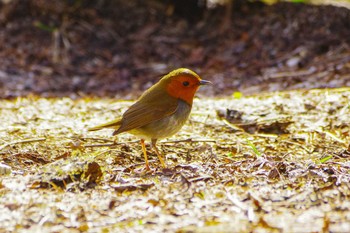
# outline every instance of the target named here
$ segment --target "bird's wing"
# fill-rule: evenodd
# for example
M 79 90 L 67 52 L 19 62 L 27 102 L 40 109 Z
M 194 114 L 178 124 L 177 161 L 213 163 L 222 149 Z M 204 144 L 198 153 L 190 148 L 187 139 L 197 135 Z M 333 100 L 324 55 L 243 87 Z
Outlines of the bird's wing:
M 172 114 L 175 112 L 178 106 L 178 99 L 163 93 L 151 94 L 153 95 L 148 95 L 144 96 L 127 110 L 123 115 L 120 128 L 112 134 L 115 135 L 127 131 L 141 127 L 155 121 L 159 120 Z

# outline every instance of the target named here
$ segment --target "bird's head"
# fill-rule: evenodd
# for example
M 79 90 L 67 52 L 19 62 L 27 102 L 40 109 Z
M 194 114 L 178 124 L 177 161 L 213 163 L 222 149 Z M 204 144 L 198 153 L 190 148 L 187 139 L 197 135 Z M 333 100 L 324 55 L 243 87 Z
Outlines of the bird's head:
M 196 92 L 201 85 L 207 85 L 212 83 L 210 81 L 202 80 L 196 73 L 189 69 L 185 68 L 179 68 L 169 73 L 162 78 L 161 81 L 165 86 L 165 90 L 166 90 L 168 94 L 176 98 L 181 99 L 185 101 L 192 106 L 193 99 Z

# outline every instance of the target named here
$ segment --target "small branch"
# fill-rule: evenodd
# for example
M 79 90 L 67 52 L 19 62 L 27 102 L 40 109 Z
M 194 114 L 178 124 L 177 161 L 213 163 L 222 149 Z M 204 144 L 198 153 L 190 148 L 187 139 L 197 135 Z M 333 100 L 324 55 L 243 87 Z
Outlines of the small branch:
M 124 144 L 126 143 L 108 143 L 104 144 L 91 144 L 85 145 L 83 146 L 87 148 L 91 147 L 89 148 L 98 147 L 108 147 L 116 145 Z
M 33 139 L 28 139 L 17 141 L 12 142 L 8 143 L 6 143 L 0 147 L 0 150 L 2 150 L 7 147 L 12 145 L 19 144 L 29 143 L 36 142 L 44 141 L 47 139 L 45 138 L 31 138 Z
M 343 145 L 347 146 L 347 143 L 345 141 L 338 137 L 334 134 L 328 131 L 317 131 L 323 133 L 330 137 L 334 140 L 338 142 L 343 144 Z
M 88 140 L 102 141 L 107 142 L 114 142 L 114 140 L 104 138 L 90 137 L 85 137 L 81 138 L 78 138 L 85 141 Z
M 189 138 L 187 139 L 178 140 L 170 141 L 166 141 L 161 143 L 164 144 L 173 143 L 186 142 L 211 142 L 216 143 L 216 140 L 210 139 L 193 139 Z
M 138 139 L 137 141 L 133 141 L 121 142 L 116 142 L 101 144 L 91 144 L 85 145 L 83 146 L 87 148 L 90 147 L 90 148 L 97 147 L 108 147 L 117 145 L 121 145 L 125 144 L 136 143 L 140 141 Z
M 234 131 L 238 131 L 245 132 L 245 130 L 234 124 L 230 123 L 227 119 L 223 118 L 220 120 L 224 122 L 223 123 L 231 129 L 236 130 Z
M 202 180 L 206 181 L 210 179 L 215 179 L 211 176 L 199 176 L 201 177 L 191 178 L 193 179 L 188 179 L 189 182 L 193 182 L 204 181 Z
M 308 153 L 312 153 L 313 149 L 308 149 L 308 148 L 304 146 L 299 143 L 290 141 L 291 140 L 283 140 L 280 142 L 284 142 L 292 145 L 295 145 L 301 148 L 307 152 Z

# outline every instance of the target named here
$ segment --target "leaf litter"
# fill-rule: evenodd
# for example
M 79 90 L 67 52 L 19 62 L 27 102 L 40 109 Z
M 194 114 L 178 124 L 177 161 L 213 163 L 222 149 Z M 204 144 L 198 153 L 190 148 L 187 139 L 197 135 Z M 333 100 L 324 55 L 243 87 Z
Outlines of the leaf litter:
M 121 114 L 133 102 L 90 98 L 75 100 L 67 98 L 41 98 L 32 96 L 0 101 L 1 116 L 0 129 L 1 148 L 0 173 L 0 220 L 1 231 L 32 232 L 40 231 L 79 232 L 83 231 L 100 232 L 161 232 L 166 231 L 177 232 L 344 232 L 350 228 L 349 149 L 349 88 L 323 89 L 268 93 L 236 98 L 196 99 L 191 119 L 177 135 L 158 144 L 167 158 L 168 168 L 162 170 L 155 154 L 150 154 L 152 171 L 146 171 L 141 149 L 138 142 L 132 135 L 122 134 L 115 138 L 111 136 L 112 130 L 107 129 L 96 132 L 86 132 L 88 127 L 110 120 Z

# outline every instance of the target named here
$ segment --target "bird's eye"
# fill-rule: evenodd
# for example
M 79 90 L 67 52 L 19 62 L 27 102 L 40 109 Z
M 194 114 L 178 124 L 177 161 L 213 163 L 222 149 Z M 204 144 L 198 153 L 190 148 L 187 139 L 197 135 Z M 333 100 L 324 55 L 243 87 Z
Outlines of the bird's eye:
M 188 81 L 184 81 L 183 84 L 183 86 L 188 86 L 189 84 L 189 82 Z

